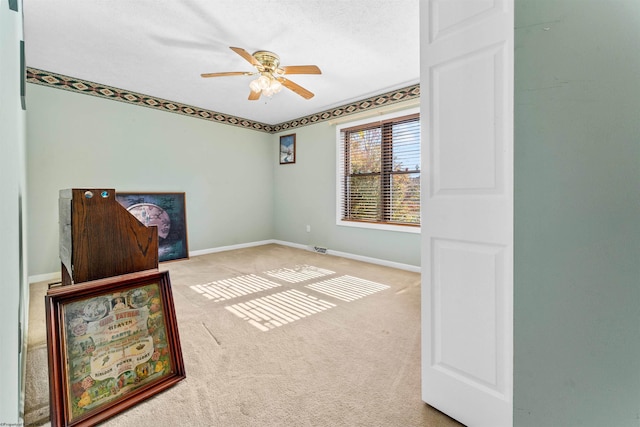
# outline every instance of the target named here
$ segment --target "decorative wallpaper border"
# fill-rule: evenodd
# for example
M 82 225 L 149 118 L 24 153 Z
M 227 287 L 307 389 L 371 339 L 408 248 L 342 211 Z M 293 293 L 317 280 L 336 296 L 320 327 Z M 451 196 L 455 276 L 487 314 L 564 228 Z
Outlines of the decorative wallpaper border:
M 420 84 L 414 85 L 378 95 L 335 108 L 316 113 L 286 122 L 281 123 L 273 126 L 272 133 L 288 130 L 337 118 L 363 112 L 369 110 L 410 100 L 420 98 Z
M 269 133 L 275 133 L 358 113 L 372 109 L 413 99 L 420 99 L 420 85 L 418 84 L 378 95 L 342 106 L 274 125 L 267 124 L 225 114 L 138 93 L 124 90 L 105 85 L 28 67 L 26 68 L 27 82 L 89 95 L 184 115 L 216 122 Z

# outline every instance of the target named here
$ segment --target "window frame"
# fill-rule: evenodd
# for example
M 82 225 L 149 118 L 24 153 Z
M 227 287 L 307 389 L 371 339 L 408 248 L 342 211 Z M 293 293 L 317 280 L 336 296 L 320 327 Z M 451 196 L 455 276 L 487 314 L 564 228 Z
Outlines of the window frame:
M 344 194 L 345 190 L 343 182 L 344 177 L 341 172 L 344 171 L 345 157 L 344 147 L 341 140 L 341 132 L 346 129 L 362 126 L 362 127 L 377 122 L 382 122 L 416 114 L 420 114 L 420 108 L 416 107 L 383 114 L 353 121 L 345 122 L 336 126 L 336 191 L 335 195 L 336 201 L 336 225 L 349 227 L 412 233 L 421 233 L 422 218 L 422 214 L 420 220 L 420 225 L 411 225 L 351 220 L 343 220 L 342 217 Z M 423 181 L 422 176 L 424 165 L 420 168 L 421 186 Z

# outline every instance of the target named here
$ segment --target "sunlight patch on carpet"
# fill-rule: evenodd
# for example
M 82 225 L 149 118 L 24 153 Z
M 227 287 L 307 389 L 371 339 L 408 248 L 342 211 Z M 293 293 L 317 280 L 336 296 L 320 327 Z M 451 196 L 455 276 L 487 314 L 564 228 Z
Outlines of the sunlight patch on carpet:
M 281 268 L 265 272 L 266 275 L 291 283 L 296 283 L 325 276 L 332 274 L 336 272 L 308 265 L 300 265 L 292 268 Z
M 346 275 L 307 285 L 305 287 L 315 291 L 347 302 L 359 299 L 365 296 L 390 288 L 389 286 L 359 278 Z
M 231 299 L 282 286 L 269 280 L 253 274 L 220 280 L 200 285 L 189 286 L 190 288 L 199 293 L 208 299 L 217 302 Z
M 246 321 L 255 327 L 265 332 L 278 327 L 329 309 L 336 305 L 296 290 L 288 290 L 234 305 L 224 306 L 227 310 Z

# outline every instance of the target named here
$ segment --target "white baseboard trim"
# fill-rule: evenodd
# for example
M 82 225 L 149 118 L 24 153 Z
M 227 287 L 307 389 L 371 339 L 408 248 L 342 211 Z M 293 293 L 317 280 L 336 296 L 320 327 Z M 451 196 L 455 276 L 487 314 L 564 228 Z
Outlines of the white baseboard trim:
M 408 271 L 417 273 L 421 273 L 421 267 L 407 264 L 390 261 L 386 260 L 363 256 L 342 252 L 332 250 L 328 250 L 327 253 L 330 255 L 338 256 L 359 261 L 380 265 L 384 266 Z
M 306 250 L 311 250 L 311 247 L 307 245 L 284 241 L 277 240 L 273 240 L 273 242 L 272 243 L 290 247 Z
M 260 246 L 268 244 L 276 243 L 276 240 L 265 240 L 263 241 L 259 241 L 241 244 L 211 248 L 202 250 L 192 251 L 189 252 L 189 256 L 197 256 L 233 250 L 251 247 Z
M 417 266 L 390 261 L 371 257 L 364 256 L 343 252 L 328 249 L 326 254 L 369 263 L 390 267 L 404 270 L 419 273 L 421 273 L 421 267 Z M 311 246 L 283 241 L 275 240 L 272 243 L 283 245 L 306 250 L 313 251 L 313 247 Z
M 226 246 L 188 252 L 190 257 L 204 255 L 212 253 L 222 252 L 232 250 L 275 243 L 275 240 L 267 240 L 263 241 L 259 241 L 242 244 Z M 61 281 L 61 275 L 60 271 L 55 273 L 49 273 L 30 276 L 28 279 L 30 284 L 45 281 Z
M 245 248 L 265 245 L 270 244 L 276 244 L 306 250 L 313 251 L 313 246 L 272 239 L 266 240 L 206 249 L 202 250 L 190 251 L 188 256 L 192 257 L 209 254 Z M 326 254 L 346 258 L 399 269 L 419 273 L 421 272 L 421 267 L 417 266 L 364 256 L 343 252 L 331 250 L 327 250 Z M 29 276 L 28 280 L 30 284 L 45 281 L 61 281 L 61 276 L 59 272 Z

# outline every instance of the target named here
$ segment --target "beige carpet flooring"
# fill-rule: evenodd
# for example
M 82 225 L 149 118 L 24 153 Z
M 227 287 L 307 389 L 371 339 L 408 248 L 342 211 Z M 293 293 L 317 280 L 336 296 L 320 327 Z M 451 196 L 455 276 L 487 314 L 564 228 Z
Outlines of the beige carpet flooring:
M 169 269 L 187 378 L 175 386 L 106 421 L 103 425 L 116 427 L 201 426 L 456 426 L 460 424 L 422 402 L 420 396 L 420 274 L 277 245 L 266 245 L 200 256 L 161 265 L 161 270 Z M 47 282 L 31 285 L 25 406 L 26 425 L 47 425 L 49 416 L 44 300 Z

